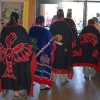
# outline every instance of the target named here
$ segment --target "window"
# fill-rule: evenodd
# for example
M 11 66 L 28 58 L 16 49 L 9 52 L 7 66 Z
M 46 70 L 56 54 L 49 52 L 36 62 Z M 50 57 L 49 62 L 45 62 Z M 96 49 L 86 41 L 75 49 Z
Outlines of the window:
M 67 11 L 69 8 L 72 9 L 72 18 L 74 21 L 76 25 L 77 29 L 78 30 L 82 30 L 83 26 L 83 2 L 62 2 L 62 7 L 64 11 L 65 16 L 64 14 L 65 18 L 67 14 Z
M 40 15 L 43 15 L 45 18 L 45 26 L 49 27 L 51 24 L 53 16 L 56 15 L 58 6 L 58 4 L 40 4 Z
M 89 19 L 93 17 L 97 17 L 99 21 L 99 25 L 100 23 L 100 3 L 94 3 L 90 2 L 92 3 L 87 3 L 87 23 Z

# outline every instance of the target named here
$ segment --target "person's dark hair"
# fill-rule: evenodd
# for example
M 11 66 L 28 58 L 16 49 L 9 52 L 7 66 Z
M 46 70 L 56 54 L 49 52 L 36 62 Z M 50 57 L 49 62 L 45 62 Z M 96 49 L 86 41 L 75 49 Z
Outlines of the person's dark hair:
M 88 22 L 88 24 L 94 24 L 94 20 L 93 19 L 89 19 Z
M 18 23 L 19 15 L 17 12 L 12 12 L 10 16 L 10 21 L 8 23 L 9 26 L 11 26 Z
M 37 24 L 41 24 L 44 23 L 44 17 L 42 16 L 38 16 L 36 19 L 35 23 Z
M 95 21 L 93 22 L 98 22 L 98 19 L 95 17 L 91 18 Z
M 64 18 L 64 13 L 62 9 L 59 9 L 57 12 L 57 18 L 59 19 L 60 18 Z

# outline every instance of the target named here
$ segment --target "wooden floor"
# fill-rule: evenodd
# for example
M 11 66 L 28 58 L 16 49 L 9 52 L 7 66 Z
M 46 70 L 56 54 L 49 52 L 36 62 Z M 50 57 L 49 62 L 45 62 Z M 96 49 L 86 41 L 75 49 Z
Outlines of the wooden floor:
M 100 82 L 98 74 L 97 77 L 95 79 L 91 79 L 91 76 L 89 80 L 84 79 L 84 74 L 83 76 L 82 68 L 77 67 L 75 68 L 74 69 L 74 75 L 73 79 L 69 81 L 69 83 L 65 85 L 61 85 L 59 75 L 58 76 L 56 82 L 55 84 L 54 82 L 52 89 L 51 89 L 48 91 L 40 91 L 39 86 L 37 83 L 35 84 L 34 91 L 34 95 L 33 99 L 32 97 L 27 97 L 27 99 L 25 100 L 100 100 Z M 4 99 L 2 96 L 2 94 L 0 94 L 0 100 L 12 100 L 13 94 L 12 90 L 11 92 L 10 90 L 8 94 Z M 20 92 L 24 92 L 26 91 L 22 91 Z

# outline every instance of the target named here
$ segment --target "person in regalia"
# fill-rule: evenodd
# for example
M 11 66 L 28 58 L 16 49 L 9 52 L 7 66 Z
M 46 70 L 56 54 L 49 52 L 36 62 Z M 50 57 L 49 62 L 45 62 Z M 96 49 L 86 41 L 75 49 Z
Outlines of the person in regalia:
M 13 100 L 24 100 L 26 97 L 27 96 L 20 93 L 19 94 L 19 90 L 27 90 L 27 95 L 31 95 L 32 97 L 33 84 L 32 80 L 32 76 L 34 73 L 31 64 L 35 67 L 34 68 L 38 65 L 34 65 L 37 64 L 36 59 L 34 61 L 34 50 L 27 33 L 25 29 L 21 26 L 18 24 L 19 14 L 16 12 L 12 12 L 10 17 L 10 21 L 4 26 L 1 32 L 0 45 L 0 78 L 0 93 L 3 89 L 4 90 L 2 94 L 4 95 L 2 96 L 6 96 L 8 90 L 13 90 L 14 92 Z M 33 71 L 31 74 L 31 70 Z M 35 63 L 32 62 L 36 61 L 35 62 Z
M 54 40 L 52 35 L 50 31 L 44 28 L 44 18 L 43 16 L 39 16 L 36 18 L 36 22 L 35 26 L 32 26 L 29 31 L 29 37 L 31 41 L 32 45 L 33 44 L 37 60 L 38 64 L 37 69 L 35 73 L 34 78 L 33 77 L 34 82 L 36 82 L 40 84 L 40 90 L 49 90 L 50 88 L 51 86 L 52 88 L 52 63 L 54 58 L 53 55 L 54 50 L 55 52 L 56 46 L 54 43 Z M 49 86 L 46 86 L 47 85 Z
M 55 83 L 57 76 L 57 74 L 60 74 L 61 82 L 61 84 L 65 84 L 68 83 L 68 79 L 66 78 L 66 74 L 68 74 L 68 76 L 71 80 L 72 76 L 72 73 L 73 75 L 72 70 L 72 42 L 74 39 L 73 40 L 73 35 L 72 31 L 70 27 L 64 20 L 64 13 L 62 9 L 59 9 L 57 12 L 57 21 L 52 24 L 51 24 L 50 28 L 50 32 L 51 32 L 54 38 L 55 42 L 57 46 L 57 48 L 55 52 L 54 53 L 54 61 L 52 65 L 53 76 L 53 80 Z
M 100 54 L 100 36 L 99 31 L 95 28 L 95 24 L 93 19 L 89 19 L 88 21 L 88 25 L 85 27 L 84 27 L 79 36 L 77 40 L 72 43 L 73 51 L 72 50 L 73 62 L 73 66 L 83 66 L 83 70 L 84 76 L 85 79 L 89 79 L 90 75 L 92 79 L 93 77 L 94 79 L 96 72 L 97 69 L 98 71 L 98 67 L 100 67 L 100 66 L 99 66 L 98 66 Z
M 72 30 L 74 39 L 76 40 L 78 36 L 77 30 L 74 20 L 72 18 L 72 9 L 68 9 L 67 15 L 65 19 L 64 17 L 64 19 L 70 26 Z

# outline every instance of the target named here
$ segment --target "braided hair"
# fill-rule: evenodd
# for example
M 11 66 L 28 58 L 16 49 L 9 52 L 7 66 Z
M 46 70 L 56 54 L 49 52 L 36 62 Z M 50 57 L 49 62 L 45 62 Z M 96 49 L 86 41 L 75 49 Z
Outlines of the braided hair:
M 18 23 L 19 15 L 17 12 L 12 12 L 10 16 L 10 21 L 8 23 L 9 26 L 12 26 Z

